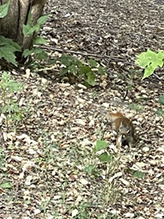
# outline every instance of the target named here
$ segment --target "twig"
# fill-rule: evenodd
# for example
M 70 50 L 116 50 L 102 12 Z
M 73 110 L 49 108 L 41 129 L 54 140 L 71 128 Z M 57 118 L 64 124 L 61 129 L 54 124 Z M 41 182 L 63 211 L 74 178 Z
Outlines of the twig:
M 109 60 L 113 60 L 122 61 L 125 59 L 117 57 L 110 55 L 111 56 L 105 55 L 101 55 L 93 53 L 82 52 L 80 51 L 76 51 L 65 49 L 58 48 L 50 46 L 44 46 L 46 45 L 42 46 L 41 47 L 41 48 L 49 50 L 58 51 L 58 52 L 67 53 L 76 54 L 78 55 L 89 56 L 101 58 L 108 58 Z

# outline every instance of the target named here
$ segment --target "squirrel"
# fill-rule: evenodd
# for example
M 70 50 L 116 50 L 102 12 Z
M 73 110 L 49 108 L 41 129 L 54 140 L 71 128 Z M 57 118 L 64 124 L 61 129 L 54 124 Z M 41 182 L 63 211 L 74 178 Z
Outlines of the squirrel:
M 135 132 L 134 127 L 131 121 L 121 113 L 119 112 L 115 113 L 109 113 L 109 117 L 111 122 L 112 128 L 116 133 L 117 134 L 116 145 L 120 147 L 123 145 L 129 145 L 130 148 L 134 143 L 135 141 Z

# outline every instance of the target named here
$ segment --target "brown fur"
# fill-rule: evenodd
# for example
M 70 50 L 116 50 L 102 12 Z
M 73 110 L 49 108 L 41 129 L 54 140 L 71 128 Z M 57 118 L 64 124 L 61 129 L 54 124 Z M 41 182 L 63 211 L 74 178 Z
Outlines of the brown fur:
M 112 125 L 112 129 L 117 132 L 117 137 L 116 142 L 117 146 L 122 146 L 123 142 L 127 142 L 127 143 L 130 147 L 133 143 L 134 144 L 135 137 L 135 133 L 134 128 L 132 122 L 121 113 L 119 112 L 115 113 L 109 113 L 109 117 L 111 121 Z

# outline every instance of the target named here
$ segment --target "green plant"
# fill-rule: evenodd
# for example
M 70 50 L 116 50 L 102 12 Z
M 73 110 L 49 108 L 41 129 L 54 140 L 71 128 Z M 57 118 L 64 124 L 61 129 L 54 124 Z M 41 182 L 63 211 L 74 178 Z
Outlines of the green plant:
M 17 66 L 16 55 L 15 57 L 15 52 L 20 51 L 21 51 L 21 47 L 16 43 L 12 40 L 4 37 L 5 36 L 0 36 L 0 59 L 4 58 L 7 62 L 11 63 L 16 66 Z
M 128 168 L 127 171 L 128 172 L 134 177 L 139 179 L 143 179 L 145 177 L 145 173 L 138 170 L 135 170 L 131 168 Z
M 162 116 L 164 115 L 164 110 L 162 109 L 158 109 L 156 112 L 157 115 Z
M 27 60 L 26 65 L 33 64 L 31 60 L 31 56 L 35 57 L 33 59 L 44 60 L 48 58 L 47 54 L 42 48 L 38 47 L 34 47 L 34 45 L 46 44 L 46 40 L 43 37 L 37 36 L 40 30 L 42 25 L 46 22 L 49 16 L 50 15 L 41 16 L 34 25 L 31 14 L 31 10 L 30 10 L 28 15 L 27 24 L 23 26 L 23 34 L 25 38 L 27 38 L 31 37 L 32 39 L 32 44 L 30 50 L 29 48 L 22 51 L 22 48 L 16 43 L 11 39 L 5 38 L 4 36 L 0 36 L 0 59 L 3 58 L 8 62 L 13 64 L 13 65 L 17 66 L 16 55 L 15 57 L 15 52 L 23 52 L 22 55 L 25 59 L 29 57 L 28 62 Z M 67 76 L 68 77 L 70 82 L 75 83 L 78 79 L 78 81 L 83 83 L 87 86 L 91 86 L 95 85 L 97 76 L 97 73 L 101 75 L 105 74 L 105 70 L 104 69 L 98 62 L 93 59 L 87 59 L 86 63 L 85 63 L 70 55 L 62 55 L 59 59 L 55 59 L 55 63 L 57 60 L 61 62 L 62 66 L 60 74 L 62 78 L 63 77 Z M 10 1 L 7 1 L 9 2 L 0 6 L 0 18 L 2 18 L 6 16 L 8 12 Z
M 163 51 L 155 52 L 149 49 L 146 52 L 142 52 L 140 55 L 139 54 L 135 63 L 139 65 L 139 66 L 144 68 L 145 70 L 144 69 L 144 74 L 142 79 L 143 79 L 150 76 L 158 67 L 162 67 L 164 63 L 164 53 Z
M 96 72 L 100 73 L 101 75 L 105 74 L 105 71 L 103 67 L 96 61 L 92 59 L 88 59 L 87 62 L 88 63 L 84 63 L 76 58 L 76 57 L 69 55 L 62 55 L 59 59 L 59 60 L 63 66 L 61 69 L 60 74 L 62 77 L 67 76 L 70 80 L 70 82 L 74 83 L 77 81 L 79 81 L 83 83 L 87 86 L 91 86 L 95 85 L 96 76 Z
M 36 59 L 46 59 L 48 56 L 46 52 L 41 48 L 34 48 L 33 46 L 36 45 L 45 44 L 47 43 L 45 39 L 42 37 L 36 35 L 40 32 L 41 27 L 47 20 L 49 16 L 49 15 L 42 16 L 38 19 L 36 24 L 34 26 L 33 21 L 31 16 L 31 12 L 30 10 L 28 17 L 27 25 L 23 25 L 23 33 L 25 37 L 30 37 L 30 36 L 34 37 L 32 39 L 32 49 L 26 49 L 23 51 L 23 55 L 25 58 L 29 56 L 34 55 Z
M 72 210 L 72 214 L 73 218 L 78 219 L 78 218 L 83 219 L 89 219 L 91 218 L 90 211 L 91 206 L 88 202 L 84 201 L 83 201 L 79 204 L 78 209 L 79 210 L 75 209 L 75 213 L 77 210 L 77 215 L 73 216 L 75 215 L 73 215 L 74 209 L 73 210 L 71 209 Z
M 33 22 L 31 16 L 31 12 L 29 12 L 28 20 L 27 25 L 23 25 L 23 33 L 25 37 L 29 37 L 32 36 L 33 38 L 32 45 L 32 49 L 25 49 L 23 52 L 22 56 L 25 58 L 29 57 L 33 54 L 34 55 L 36 59 L 46 59 L 48 56 L 46 52 L 44 52 L 44 50 L 40 48 L 33 48 L 33 45 L 38 45 L 47 43 L 46 42 L 46 40 L 44 38 L 40 37 L 37 36 L 38 32 L 39 32 L 42 25 L 47 21 L 48 17 L 48 15 L 40 17 L 35 25 L 33 25 Z M 12 63 L 13 65 L 17 66 L 17 64 L 15 52 L 22 52 L 22 49 L 20 45 L 12 40 L 13 39 L 9 39 L 3 36 L 0 36 L 0 59 L 5 59 L 8 63 Z M 0 18 L 4 18 L 7 15 L 10 3 L 10 1 L 8 1 L 8 2 L 0 6 Z
M 158 114 L 156 115 L 163 116 L 164 114 L 164 109 L 162 109 L 163 104 L 164 106 L 164 94 L 162 94 L 161 96 L 160 94 L 159 101 L 159 102 L 161 106 L 161 108 L 158 109 L 156 113 Z
M 122 195 L 118 187 L 118 182 L 117 177 L 115 178 L 114 176 L 118 170 L 119 168 L 120 163 L 120 159 L 121 155 L 120 154 L 120 150 L 118 151 L 116 155 L 114 155 L 110 153 L 107 151 L 108 143 L 104 141 L 100 140 L 97 140 L 96 144 L 93 150 L 104 168 L 106 169 L 106 178 L 102 193 L 104 194 L 103 197 L 107 203 L 114 204 L 115 204 L 118 198 Z
M 99 192 L 100 198 L 100 199 L 106 202 L 106 203 L 115 204 L 117 200 L 121 195 L 117 183 L 118 185 L 118 180 L 113 177 L 117 170 L 118 170 L 120 157 L 120 153 L 119 153 L 115 156 L 107 151 L 108 143 L 104 141 L 100 140 L 97 140 L 94 148 L 93 149 L 93 156 L 91 153 L 91 159 L 90 157 L 91 162 L 88 166 L 87 164 L 84 170 L 91 176 L 100 177 L 101 177 L 101 172 L 105 173 L 106 176 L 104 181 L 103 187 L 100 193 Z
M 155 70 L 159 67 L 163 67 L 164 61 L 164 53 L 163 51 L 155 52 L 149 49 L 145 52 L 142 52 L 138 57 L 135 63 L 139 65 L 139 66 L 144 68 L 144 74 L 142 79 L 148 77 L 153 74 Z M 162 106 L 164 103 L 164 95 L 161 95 L 159 99 L 159 102 Z M 161 116 L 162 115 L 164 115 L 164 110 L 162 109 L 158 109 L 156 113 Z
M 97 140 L 96 144 L 94 148 L 94 152 L 98 152 L 99 151 L 107 148 L 108 147 L 108 143 L 101 140 Z M 108 153 L 109 152 L 104 152 L 100 155 L 99 156 L 99 160 L 102 162 L 109 162 L 113 160 L 114 156 L 113 155 Z
M 97 171 L 95 167 L 95 165 L 91 164 L 90 164 L 84 168 L 84 171 L 90 175 L 94 175 Z
M 12 183 L 8 181 L 9 182 L 7 182 L 0 184 L 0 188 L 5 189 L 12 189 L 13 187 Z
M 108 143 L 104 141 L 100 140 L 97 140 L 96 143 L 95 147 L 93 149 L 93 154 L 89 155 L 91 156 L 90 163 L 85 166 L 84 171 L 90 175 L 96 176 L 100 176 L 100 172 L 101 172 L 97 165 L 99 162 L 97 164 L 97 157 L 100 162 L 101 163 L 106 165 L 107 167 L 108 165 L 107 169 L 108 169 L 109 165 L 112 170 L 114 166 L 115 159 L 114 155 L 107 152 Z
M 7 62 L 11 63 L 16 66 L 17 64 L 16 59 L 15 52 L 20 51 L 21 51 L 21 47 L 16 43 L 12 40 L 4 37 L 5 36 L 0 36 L 0 59 L 4 58 Z M 8 2 L 0 6 L 0 18 L 3 18 L 7 15 L 10 3 L 10 1 L 8 1 Z
M 97 140 L 95 147 L 93 148 L 93 152 L 94 152 L 92 156 L 91 154 L 91 163 L 86 165 L 84 169 L 85 172 L 90 175 L 95 176 L 100 176 L 100 172 L 97 167 L 96 163 L 94 163 L 96 159 L 94 159 L 98 157 L 98 159 L 102 162 L 110 162 L 111 158 L 112 160 L 112 155 L 111 155 L 106 152 L 101 153 L 101 155 L 98 155 L 95 153 L 101 150 L 105 150 L 108 146 L 108 143 L 101 140 Z
M 1 101 L 1 113 L 5 114 L 7 126 L 8 129 L 9 121 L 14 124 L 15 128 L 19 122 L 20 121 L 21 121 L 23 116 L 23 112 L 19 107 L 19 105 L 14 97 L 14 92 L 18 92 L 22 90 L 23 89 L 23 85 L 11 79 L 11 75 L 9 73 L 5 72 L 4 72 L 1 77 L 0 80 Z
M 42 195 L 42 201 L 40 203 L 40 207 L 41 211 L 45 214 L 43 215 L 46 216 L 47 206 L 49 205 L 50 201 L 46 196 L 46 192 L 44 191 Z
M 129 109 L 134 110 L 140 112 L 142 112 L 144 109 L 144 107 L 140 104 L 133 103 L 129 105 Z
M 162 105 L 164 105 L 164 94 L 162 94 L 159 98 L 159 103 Z
M 143 179 L 145 175 L 146 174 L 142 172 L 137 170 L 133 170 L 132 173 L 133 177 L 140 178 L 138 179 Z
M 3 18 L 7 15 L 10 3 L 10 1 L 8 1 L 8 2 L 0 6 L 0 18 Z

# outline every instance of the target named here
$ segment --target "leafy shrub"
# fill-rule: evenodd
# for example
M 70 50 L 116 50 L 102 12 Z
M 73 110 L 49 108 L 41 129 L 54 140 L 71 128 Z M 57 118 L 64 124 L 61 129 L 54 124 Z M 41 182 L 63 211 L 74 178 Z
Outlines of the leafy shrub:
M 21 121 L 23 117 L 23 112 L 19 107 L 19 105 L 13 96 L 14 92 L 18 92 L 22 90 L 23 89 L 23 85 L 11 79 L 11 75 L 9 73 L 5 72 L 1 75 L 0 82 L 1 102 L 1 110 L 0 112 L 5 115 L 7 127 L 8 129 L 9 121 L 14 125 L 14 127 L 15 129 L 19 121 Z
M 163 67 L 164 61 L 164 51 L 154 52 L 149 49 L 145 52 L 142 52 L 138 57 L 135 63 L 139 65 L 139 66 L 144 68 L 144 74 L 142 79 L 148 77 L 153 74 L 155 70 L 159 67 Z M 162 106 L 164 103 L 164 95 L 161 95 L 159 99 L 159 102 Z M 162 109 L 158 109 L 157 112 L 158 115 L 164 115 L 164 110 Z
M 96 75 L 96 71 L 102 75 L 105 74 L 105 70 L 104 69 L 99 63 L 92 59 L 88 59 L 86 64 L 79 60 L 73 56 L 69 55 L 62 55 L 59 59 L 59 60 L 63 66 L 61 69 L 60 75 L 63 77 L 66 76 L 68 77 L 71 83 L 76 83 L 74 82 L 79 81 L 83 83 L 87 86 L 91 86 L 95 85 Z
M 164 63 L 164 52 L 162 51 L 157 52 L 157 53 L 149 49 L 145 52 L 142 52 L 138 57 L 135 63 L 139 65 L 139 66 L 144 68 L 145 70 L 144 69 L 144 74 L 142 79 L 143 79 L 150 76 L 158 67 L 162 67 Z
M 16 66 L 17 65 L 15 53 L 17 51 L 21 51 L 21 48 L 17 43 L 13 42 L 13 40 L 3 37 L 5 36 L 0 36 L 0 59 L 4 58 L 7 62 L 11 63 Z M 0 6 L 0 18 L 2 18 L 6 16 L 8 12 L 10 1 L 8 1 L 8 2 Z
M 98 152 L 99 151 L 107 148 L 108 147 L 108 143 L 104 141 L 100 140 L 97 140 L 96 144 L 94 148 L 94 152 Z M 99 160 L 102 162 L 109 162 L 113 160 L 114 158 L 114 156 L 113 155 L 106 152 L 104 152 L 99 156 Z
M 31 15 L 31 10 L 28 15 L 28 20 L 26 25 L 23 25 L 23 33 L 24 37 L 32 37 L 32 47 L 31 49 L 25 49 L 23 52 L 21 47 L 11 39 L 5 38 L 4 36 L 0 36 L 0 59 L 2 58 L 16 66 L 17 66 L 17 64 L 15 52 L 22 52 L 22 55 L 25 59 L 29 57 L 28 62 L 26 62 L 27 65 L 32 64 L 30 57 L 33 56 L 36 61 L 36 59 L 43 60 L 44 60 L 48 58 L 48 56 L 46 52 L 41 48 L 37 47 L 33 47 L 35 45 L 45 44 L 46 40 L 42 37 L 38 36 L 37 35 L 40 30 L 42 25 L 46 22 L 49 16 L 48 15 L 42 16 L 38 19 L 36 24 L 34 26 L 33 21 Z M 74 83 L 77 81 L 86 85 L 87 86 L 91 86 L 95 85 L 97 74 L 103 75 L 105 72 L 104 68 L 96 61 L 93 59 L 88 59 L 85 63 L 70 55 L 63 55 L 59 58 L 56 58 L 55 61 L 59 60 L 61 64 L 62 64 L 60 73 L 61 77 L 68 77 L 70 83 Z M 9 6 L 9 2 L 0 6 L 0 18 L 2 18 L 6 16 L 8 11 Z
M 108 164 L 113 161 L 114 161 L 114 157 L 113 155 L 106 152 L 106 148 L 108 147 L 108 143 L 104 141 L 100 140 L 97 140 L 96 143 L 95 147 L 93 149 L 94 154 L 93 155 L 93 159 L 92 159 L 94 162 L 95 158 L 98 158 L 100 162 L 107 164 L 108 162 Z M 92 163 L 92 164 L 87 165 L 84 170 L 86 170 L 84 171 L 90 175 L 98 176 L 100 175 L 99 172 L 98 167 L 97 169 L 96 164 Z M 99 152 L 102 151 L 102 152 L 99 156 Z
M 22 50 L 21 46 L 17 43 L 15 42 L 11 39 L 5 38 L 4 36 L 0 36 L 0 59 L 5 59 L 8 63 L 12 63 L 13 65 L 17 66 L 16 55 L 15 57 L 15 52 L 21 52 Z M 33 25 L 30 11 L 29 13 L 27 25 L 24 25 L 23 28 L 23 33 L 25 37 L 33 36 L 33 39 L 32 46 L 35 44 L 44 44 L 47 42 L 41 37 L 37 37 L 38 32 L 39 32 L 42 25 L 47 21 L 48 17 L 48 15 L 40 17 L 37 21 L 36 25 Z M 28 49 L 24 50 L 22 56 L 26 58 L 29 56 L 33 55 L 32 54 L 38 59 L 43 59 L 47 58 L 47 54 L 45 53 L 43 49 L 39 48 L 33 48 L 30 50 Z M 0 6 L 0 18 L 4 18 L 7 15 L 9 7 L 10 1 L 8 1 L 8 2 Z
M 17 66 L 16 55 L 15 57 L 15 52 L 20 51 L 21 51 L 21 46 L 20 48 L 19 44 L 15 43 L 13 40 L 3 37 L 5 36 L 0 36 L 0 59 L 3 58 L 8 62 L 13 64 L 13 65 Z
M 34 45 L 46 44 L 46 40 L 42 37 L 36 35 L 40 32 L 41 27 L 47 20 L 49 16 L 49 15 L 42 16 L 38 19 L 36 24 L 34 25 L 31 17 L 31 13 L 29 12 L 28 20 L 27 25 L 23 25 L 23 33 L 25 37 L 33 36 L 32 49 L 26 49 L 23 51 L 23 55 L 25 58 L 32 55 L 33 54 L 36 59 L 46 59 L 48 56 L 46 52 L 41 48 L 33 48 L 33 44 Z

